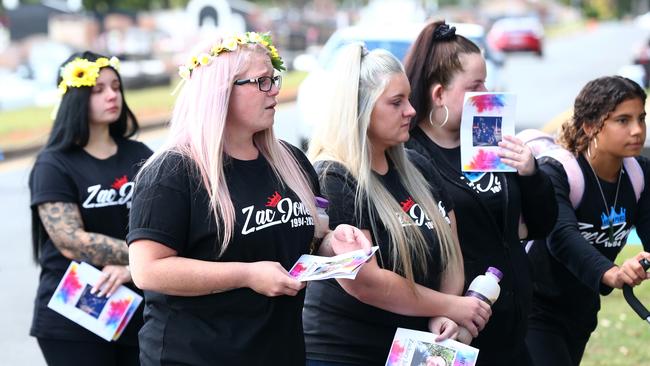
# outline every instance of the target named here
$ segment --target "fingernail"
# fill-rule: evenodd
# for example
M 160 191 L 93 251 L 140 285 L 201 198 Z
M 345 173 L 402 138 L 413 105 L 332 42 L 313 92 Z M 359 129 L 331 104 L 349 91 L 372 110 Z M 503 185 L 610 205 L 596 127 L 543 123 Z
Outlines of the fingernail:
M 94 295 L 97 291 L 97 289 L 96 288 L 92 288 L 90 292 L 90 293 Z

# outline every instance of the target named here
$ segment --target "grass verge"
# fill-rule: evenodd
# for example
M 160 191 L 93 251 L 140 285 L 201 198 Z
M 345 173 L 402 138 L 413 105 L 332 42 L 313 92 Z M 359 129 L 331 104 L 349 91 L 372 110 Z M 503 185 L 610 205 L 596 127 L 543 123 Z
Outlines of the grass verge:
M 50 116 L 53 107 L 30 107 L 8 111 L 0 111 L 0 148 L 5 151 L 26 146 L 42 143 L 46 139 L 52 124 Z M 171 85 L 137 90 L 129 90 L 125 91 L 128 104 L 140 121 L 162 118 L 169 115 L 173 106 L 176 97 L 170 94 L 176 86 L 178 81 L 173 81 Z M 307 73 L 295 71 L 284 73 L 283 78 L 283 83 L 279 98 L 291 98 L 290 95 L 295 93 L 298 86 L 305 77 Z
M 625 301 L 621 290 L 615 290 L 611 295 L 602 298 L 602 306 L 598 318 L 598 327 L 592 335 L 586 349 L 581 366 L 650 365 L 650 324 L 638 317 Z M 635 294 L 646 306 L 650 306 L 650 280 L 635 288 Z M 625 259 L 632 257 L 643 249 L 638 245 L 631 245 L 624 248 L 617 261 L 619 264 Z

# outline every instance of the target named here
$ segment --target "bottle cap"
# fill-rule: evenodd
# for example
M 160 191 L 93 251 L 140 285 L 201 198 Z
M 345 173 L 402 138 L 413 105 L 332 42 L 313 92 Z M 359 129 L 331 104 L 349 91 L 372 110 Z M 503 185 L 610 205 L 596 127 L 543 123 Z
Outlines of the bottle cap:
M 319 196 L 315 197 L 315 203 L 317 207 L 322 208 L 328 208 L 329 204 L 329 201 L 326 199 L 322 197 L 317 197 Z
M 503 274 L 498 268 L 492 267 L 488 267 L 486 273 L 490 273 L 494 275 L 500 280 L 503 278 Z

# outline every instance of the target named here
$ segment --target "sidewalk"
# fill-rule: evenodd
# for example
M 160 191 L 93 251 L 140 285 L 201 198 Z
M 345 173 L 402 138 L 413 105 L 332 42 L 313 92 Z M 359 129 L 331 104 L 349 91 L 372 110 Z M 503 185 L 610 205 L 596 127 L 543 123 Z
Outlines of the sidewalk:
M 0 164 L 18 158 L 34 154 L 40 150 L 46 142 L 49 132 L 34 136 L 35 135 L 20 136 L 14 139 L 10 146 L 0 146 Z M 134 113 L 138 119 L 141 132 L 158 129 L 165 127 L 169 121 L 171 115 L 171 111 L 154 111 L 150 110 L 145 112 L 134 110 Z M 297 88 L 292 89 L 282 89 L 277 98 L 278 103 L 285 103 L 295 101 L 297 92 Z

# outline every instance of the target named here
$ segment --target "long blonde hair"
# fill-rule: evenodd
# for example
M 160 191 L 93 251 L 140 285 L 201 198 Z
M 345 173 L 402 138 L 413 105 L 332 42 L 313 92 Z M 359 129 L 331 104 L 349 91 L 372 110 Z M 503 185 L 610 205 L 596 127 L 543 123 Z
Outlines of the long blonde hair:
M 317 128 L 311 141 L 308 155 L 312 161 L 333 160 L 345 166 L 357 181 L 357 189 L 355 199 L 355 209 L 360 210 L 365 199 L 375 234 L 373 207 L 377 213 L 379 221 L 385 226 L 389 236 L 391 258 L 394 271 L 414 282 L 414 266 L 424 274 L 428 272 L 427 259 L 430 255 L 427 243 L 417 225 L 402 225 L 394 213 L 401 212 L 401 206 L 373 173 L 371 165 L 371 146 L 367 136 L 371 115 L 377 100 L 384 91 L 391 76 L 404 72 L 403 66 L 393 55 L 384 50 L 374 50 L 368 53 L 362 45 L 352 44 L 341 50 L 331 76 L 331 85 L 336 85 L 336 92 L 326 98 L 329 102 L 323 109 L 326 113 L 324 123 Z M 407 158 L 403 144 L 388 148 L 387 153 L 399 174 L 400 180 L 406 189 L 421 206 L 433 223 L 440 246 L 442 268 L 454 271 L 461 266 L 461 259 L 449 225 L 439 211 L 437 203 L 431 193 L 430 187 L 423 175 Z
M 267 49 L 260 44 L 241 45 L 234 51 L 221 54 L 209 64 L 193 70 L 191 77 L 183 86 L 174 107 L 168 139 L 163 146 L 146 163 L 141 171 L 140 176 L 147 174 L 154 176 L 167 154 L 178 153 L 190 159 L 195 164 L 210 199 L 210 206 L 220 234 L 220 246 L 219 257 L 223 254 L 234 234 L 235 211 L 224 175 L 224 162 L 228 158 L 224 152 L 224 132 L 228 117 L 228 106 L 234 81 L 247 71 L 255 52 L 268 55 Z M 288 147 L 278 141 L 271 128 L 255 133 L 253 139 L 255 145 L 266 159 L 279 180 L 296 194 L 307 208 L 317 224 L 314 194 L 308 177 Z M 206 52 L 211 48 L 207 45 L 202 50 Z M 220 44 L 221 40 L 217 39 L 215 44 Z

